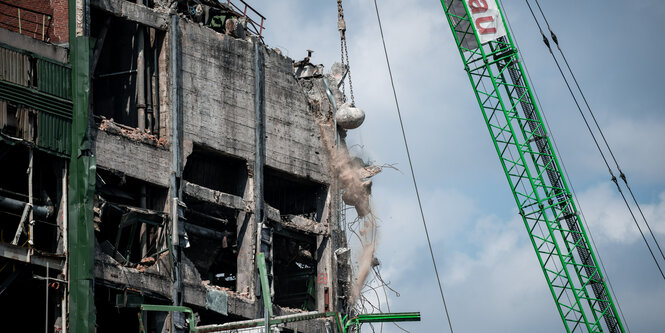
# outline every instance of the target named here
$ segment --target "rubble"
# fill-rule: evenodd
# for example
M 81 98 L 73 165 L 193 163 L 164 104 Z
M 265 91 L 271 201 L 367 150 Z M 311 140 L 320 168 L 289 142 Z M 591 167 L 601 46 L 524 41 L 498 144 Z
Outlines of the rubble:
M 102 116 L 98 129 L 108 133 L 122 136 L 132 140 L 156 146 L 161 148 L 165 148 L 168 142 L 166 138 L 162 137 L 158 137 L 147 130 L 142 131 L 137 128 L 133 128 L 116 123 L 113 119 L 114 118 L 108 119 Z

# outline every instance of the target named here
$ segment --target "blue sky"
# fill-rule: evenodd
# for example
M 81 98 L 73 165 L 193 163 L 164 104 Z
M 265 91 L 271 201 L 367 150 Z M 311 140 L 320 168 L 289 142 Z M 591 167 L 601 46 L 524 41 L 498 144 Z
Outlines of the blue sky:
M 562 332 L 563 327 L 510 192 L 439 2 L 384 0 L 379 3 L 391 63 L 417 177 L 455 332 L 499 331 L 504 332 Z M 665 243 L 665 108 L 662 103 L 664 67 L 662 63 L 665 4 L 661 1 L 540 1 L 562 46 L 660 242 Z M 404 325 L 410 332 L 447 332 L 446 325 L 409 174 L 372 0 L 344 0 L 349 52 L 356 102 L 367 114 L 365 124 L 348 137 L 352 151 L 377 164 L 395 164 L 402 172 L 387 170 L 374 178 L 373 201 L 379 224 L 380 239 L 377 252 L 383 277 L 401 296 L 388 293 L 391 311 L 421 311 L 424 321 Z M 634 226 L 577 111 L 523 1 L 504 1 L 507 15 L 545 113 L 585 215 L 631 332 L 657 332 L 665 328 L 665 285 Z M 336 1 L 286 0 L 255 0 L 249 2 L 267 17 L 266 43 L 298 61 L 306 55 L 306 48 L 316 51 L 311 61 L 329 67 L 340 58 Z M 401 332 L 392 325 L 385 325 L 382 332 Z

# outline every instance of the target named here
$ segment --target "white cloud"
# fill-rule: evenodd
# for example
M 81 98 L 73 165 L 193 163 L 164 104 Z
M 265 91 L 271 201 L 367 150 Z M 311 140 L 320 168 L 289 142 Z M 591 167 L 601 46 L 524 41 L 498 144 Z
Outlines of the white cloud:
M 463 327 L 463 331 L 480 331 L 501 327 L 511 331 L 523 331 L 528 329 L 529 322 L 515 322 L 514 317 L 525 315 L 534 320 L 556 324 L 558 319 L 539 265 L 527 238 L 522 221 L 516 215 L 509 222 L 483 211 L 474 200 L 452 190 L 435 193 L 424 193 L 426 207 L 437 201 L 437 212 L 446 216 L 445 221 L 434 219 L 429 222 L 436 257 L 450 308 L 457 327 Z M 384 219 L 382 243 L 378 254 L 382 260 L 383 278 L 393 282 L 392 286 L 401 293 L 402 297 L 389 296 L 394 311 L 421 311 L 427 323 L 403 325 L 414 332 L 427 331 L 441 331 L 445 322 L 442 316 L 442 307 L 427 248 L 417 214 L 417 206 L 403 203 L 392 202 L 388 211 L 390 218 Z M 393 221 L 400 216 L 412 216 L 409 222 Z M 395 327 L 385 326 L 386 332 L 399 332 Z M 479 321 L 473 318 L 481 312 L 484 319 Z
M 608 182 L 591 188 L 580 194 L 579 199 L 584 213 L 592 233 L 597 241 L 619 243 L 643 242 L 638 230 L 622 198 L 614 185 Z M 649 223 L 657 237 L 659 236 L 662 243 L 665 233 L 665 191 L 658 196 L 658 201 L 653 203 L 641 203 L 641 207 Z M 642 230 L 649 239 L 651 238 L 638 210 L 635 206 L 631 205 L 634 214 L 641 226 Z M 630 204 L 632 200 L 624 187 L 623 191 Z

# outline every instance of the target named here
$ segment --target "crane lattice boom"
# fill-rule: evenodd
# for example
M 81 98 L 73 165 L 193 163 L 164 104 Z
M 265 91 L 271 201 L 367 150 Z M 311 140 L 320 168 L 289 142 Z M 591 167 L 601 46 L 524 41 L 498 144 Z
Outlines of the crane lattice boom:
M 496 0 L 441 0 L 442 4 L 487 126 L 538 259 L 567 332 L 625 332 L 600 269 L 559 163 L 528 82 L 516 48 Z

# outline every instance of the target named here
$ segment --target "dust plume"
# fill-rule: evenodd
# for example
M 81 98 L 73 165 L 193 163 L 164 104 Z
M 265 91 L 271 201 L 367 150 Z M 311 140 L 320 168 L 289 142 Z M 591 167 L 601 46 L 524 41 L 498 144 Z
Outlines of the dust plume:
M 362 246 L 362 251 L 358 265 L 359 265 L 355 280 L 352 285 L 350 299 L 350 304 L 355 304 L 359 297 L 365 282 L 374 262 L 374 254 L 376 247 L 376 220 L 374 214 L 370 212 L 367 216 L 363 218 L 363 225 L 360 231 Z
M 376 247 L 376 219 L 372 211 L 370 203 L 371 186 L 372 184 L 371 180 L 364 180 L 368 174 L 366 167 L 361 160 L 351 158 L 346 149 L 341 149 L 332 152 L 333 160 L 333 167 L 340 187 L 343 191 L 342 199 L 346 204 L 354 207 L 360 220 L 363 222 L 359 232 L 359 236 L 362 248 L 358 263 L 358 269 L 355 279 L 352 284 L 349 304 L 355 304 L 358 300 L 361 291 L 374 261 L 374 255 Z

